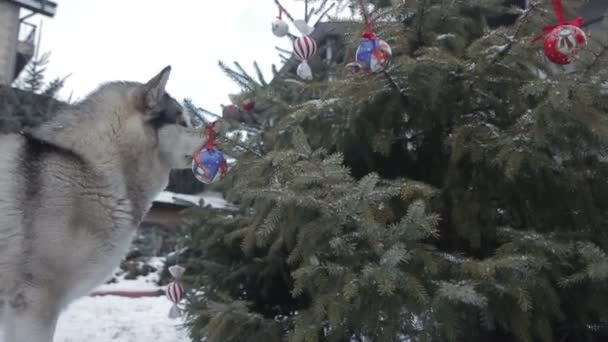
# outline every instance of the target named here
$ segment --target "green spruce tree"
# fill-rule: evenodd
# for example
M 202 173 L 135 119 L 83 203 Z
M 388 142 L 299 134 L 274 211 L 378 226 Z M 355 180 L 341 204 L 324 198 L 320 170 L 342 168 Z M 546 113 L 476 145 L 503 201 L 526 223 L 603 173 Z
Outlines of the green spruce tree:
M 330 20 L 344 29 L 345 60 L 334 62 L 317 57 L 310 65 L 324 64 L 327 69 L 311 82 L 297 81 L 294 68 L 281 69 L 272 81 L 252 89 L 242 84 L 244 94 L 266 104 L 265 129 L 252 137 L 246 148 L 227 144 L 237 163 L 221 184 L 227 199 L 236 204 L 239 210 L 193 209 L 183 227 L 186 266 L 188 326 L 193 340 L 213 342 L 249 341 L 521 341 L 602 341 L 608 339 L 608 227 L 607 100 L 605 86 L 608 76 L 607 38 L 595 33 L 570 72 L 549 63 L 542 54 L 542 46 L 531 42 L 544 25 L 557 22 L 550 1 L 531 0 L 524 11 L 497 0 L 412 0 L 349 4 L 374 18 L 374 31 L 394 48 L 391 67 L 379 74 L 355 73 L 342 67 L 357 46 L 363 25 L 359 19 Z M 517 19 L 506 25 L 490 25 L 488 20 L 506 12 Z M 566 1 L 566 17 L 573 18 L 584 1 Z
M 31 60 L 21 77 L 15 81 L 14 87 L 0 87 L 0 133 L 14 133 L 26 128 L 34 127 L 49 119 L 60 107 L 68 105 L 58 99 L 58 93 L 63 87 L 66 81 L 69 76 L 54 79 L 49 82 L 46 81 L 46 74 L 47 66 L 50 61 L 50 53 L 47 52 Z

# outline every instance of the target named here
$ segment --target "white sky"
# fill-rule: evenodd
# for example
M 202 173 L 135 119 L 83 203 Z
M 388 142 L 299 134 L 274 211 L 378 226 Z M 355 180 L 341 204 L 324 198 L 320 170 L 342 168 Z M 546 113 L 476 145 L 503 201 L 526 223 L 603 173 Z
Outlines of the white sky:
M 55 18 L 32 17 L 29 21 L 37 25 L 43 20 L 42 42 L 40 52 L 51 51 L 47 79 L 71 74 L 60 96 L 65 99 L 72 94 L 72 101 L 81 98 L 94 89 L 99 83 L 112 80 L 146 81 L 167 65 L 172 65 L 172 73 L 167 89 L 176 99 L 191 98 L 195 104 L 216 112 L 220 112 L 220 104 L 229 104 L 228 94 L 238 92 L 239 87 L 221 71 L 217 64 L 219 59 L 231 66 L 235 60 L 254 75 L 253 62 L 257 61 L 269 80 L 272 63 L 281 65 L 275 46 L 291 49 L 289 38 L 276 38 L 271 31 L 271 24 L 279 13 L 273 0 L 59 0 Z M 297 18 L 303 17 L 303 0 L 282 0 L 282 4 Z

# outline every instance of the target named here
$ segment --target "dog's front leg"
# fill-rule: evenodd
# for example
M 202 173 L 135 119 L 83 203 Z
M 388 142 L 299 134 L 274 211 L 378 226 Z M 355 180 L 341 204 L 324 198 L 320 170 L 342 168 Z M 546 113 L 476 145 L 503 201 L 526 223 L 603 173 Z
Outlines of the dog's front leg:
M 60 312 L 57 300 L 41 289 L 27 288 L 29 289 L 17 293 L 10 299 L 5 307 L 5 331 L 4 342 L 52 342 L 58 317 Z

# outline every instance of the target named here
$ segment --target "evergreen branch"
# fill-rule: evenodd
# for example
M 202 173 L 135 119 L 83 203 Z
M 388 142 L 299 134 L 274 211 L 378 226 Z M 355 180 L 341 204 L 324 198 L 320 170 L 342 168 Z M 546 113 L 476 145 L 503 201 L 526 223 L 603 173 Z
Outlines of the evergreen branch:
M 254 61 L 253 65 L 260 83 L 262 86 L 263 87 L 268 85 L 268 83 L 266 81 L 262 71 L 261 70 L 257 62 L 258 61 Z
M 212 112 L 203 108 L 199 107 L 197 109 L 207 114 L 219 118 L 217 119 L 222 119 L 223 117 L 223 116 Z M 199 118 L 204 119 L 202 116 Z
M 583 73 L 585 77 L 589 76 L 589 74 L 592 70 L 597 64 L 606 54 L 607 51 L 608 53 L 608 45 L 603 45 L 602 43 L 601 47 L 601 51 L 599 53 L 595 54 L 593 61 L 586 67 Z
M 239 62 L 235 61 L 234 62 L 235 66 L 238 68 L 243 78 L 244 77 L 249 83 L 250 81 L 250 85 L 255 85 L 257 88 L 259 85 L 255 80 L 255 79 L 249 75 L 245 69 L 241 66 Z
M 286 49 L 281 48 L 277 46 L 275 46 L 275 49 L 280 52 L 283 53 L 291 55 L 293 52 Z
M 421 4 L 418 11 L 419 13 L 419 17 L 416 29 L 416 44 L 414 44 L 418 47 L 422 46 L 423 42 L 424 23 L 426 11 L 426 9 L 423 4 Z
M 513 47 L 524 25 L 529 19 L 529 17 L 533 10 L 535 8 L 533 4 L 530 4 L 529 9 L 525 10 L 523 14 L 517 22 L 515 30 L 512 36 L 508 38 L 508 42 L 506 47 L 498 52 L 491 61 L 490 64 L 491 65 L 495 64 L 507 55 Z
M 253 90 L 245 77 L 227 66 L 221 61 L 218 62 L 220 68 L 224 71 L 224 73 L 236 83 L 243 88 L 253 91 Z
M 223 139 L 233 144 L 238 147 L 242 148 L 248 152 L 252 153 L 253 154 L 257 157 L 263 159 L 264 155 L 257 151 L 256 151 L 245 144 L 242 143 L 236 139 L 231 138 L 224 136 L 220 137 L 217 138 L 222 139 Z
M 404 102 L 404 104 L 407 104 L 408 102 L 407 96 L 404 93 L 394 79 L 386 69 L 382 72 L 387 81 L 391 84 L 391 85 L 400 95 L 400 96 Z
M 189 99 L 183 102 L 185 102 L 187 108 L 205 124 L 209 122 L 201 113 L 200 115 L 199 111 L 212 116 L 216 117 L 218 121 L 229 122 L 223 116 L 212 112 L 203 108 L 199 107 L 194 107 Z M 261 157 L 261 154 L 249 149 L 247 146 L 243 145 L 239 142 L 237 140 L 226 137 L 224 138 L 232 142 L 237 146 L 245 149 Z M 244 130 L 253 133 L 258 133 L 261 132 L 257 129 L 243 125 L 239 121 L 239 125 L 238 129 Z
M 272 63 L 271 68 L 273 74 L 273 78 L 276 78 L 279 74 L 279 70 L 278 70 L 276 65 Z
M 370 22 L 370 18 L 368 9 L 367 4 L 368 6 L 367 0 L 358 0 L 359 4 L 360 13 L 366 24 L 369 24 Z
M 68 74 L 68 75 L 62 78 L 57 78 L 50 82 L 42 92 L 42 95 L 47 96 L 54 98 L 59 91 L 64 87 L 66 81 L 71 75 L 72 74 Z

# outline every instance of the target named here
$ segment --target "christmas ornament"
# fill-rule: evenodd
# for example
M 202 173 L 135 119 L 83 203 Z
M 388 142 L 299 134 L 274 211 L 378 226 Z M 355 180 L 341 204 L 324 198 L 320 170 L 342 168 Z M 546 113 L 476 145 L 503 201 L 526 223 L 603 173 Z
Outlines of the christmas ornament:
M 166 296 L 173 304 L 169 312 L 169 317 L 173 319 L 181 316 L 181 312 L 178 307 L 178 303 L 182 300 L 184 293 L 184 289 L 180 281 L 180 279 L 185 271 L 185 268 L 180 266 L 176 264 L 170 267 L 169 266 L 169 271 L 175 280 L 171 282 L 168 286 L 166 290 Z
M 311 38 L 307 36 L 303 36 L 298 38 L 294 41 L 294 53 L 297 59 L 301 61 L 300 65 L 298 66 L 297 71 L 298 76 L 305 80 L 312 80 L 312 70 L 308 64 L 308 60 L 316 54 L 317 49 L 317 45 L 315 41 Z
M 272 31 L 274 35 L 278 37 L 282 37 L 286 36 L 289 32 L 289 27 L 287 23 L 281 19 L 276 19 L 272 24 Z
M 545 26 L 543 29 L 544 35 L 544 50 L 545 54 L 550 61 L 556 64 L 563 65 L 570 64 L 574 58 L 576 58 L 587 42 L 587 38 L 584 32 L 581 28 L 583 21 L 582 16 L 569 21 L 565 21 L 561 0 L 552 0 L 554 10 L 558 19 L 559 23 L 554 25 Z M 534 39 L 534 41 L 540 40 L 543 36 L 542 34 Z
M 544 51 L 549 60 L 556 64 L 563 65 L 571 63 L 572 59 L 575 58 L 586 44 L 587 40 L 586 36 L 582 29 L 573 25 L 562 25 L 555 28 L 545 37 L 544 44 Z
M 240 110 L 247 112 L 249 112 L 255 109 L 255 101 L 254 101 L 250 99 L 247 99 L 243 101 L 240 106 Z
M 363 39 L 360 44 L 356 52 L 355 62 L 358 67 L 364 70 L 376 73 L 383 71 L 387 66 L 392 55 L 392 49 L 388 43 L 372 34 L 373 35 L 364 35 Z
M 311 81 L 313 78 L 312 71 L 309 65 L 306 61 L 304 61 L 298 65 L 297 70 L 296 68 L 296 73 L 300 78 L 304 80 Z
M 368 72 L 376 73 L 384 71 L 388 65 L 392 56 L 392 50 L 389 44 L 385 41 L 377 37 L 373 31 L 373 23 L 366 10 L 366 2 L 362 0 L 360 4 L 363 15 L 366 21 L 367 26 L 366 30 L 362 33 L 362 39 L 356 51 L 354 60 L 346 65 L 355 71 L 358 71 L 362 69 Z
M 300 33 L 304 36 L 308 36 L 312 34 L 314 30 L 314 28 L 309 25 L 308 24 L 305 20 L 300 19 L 296 19 L 295 21 L 294 19 L 294 24 Z
M 289 28 L 288 24 L 284 21 L 282 20 L 283 8 L 279 6 L 279 15 L 276 20 L 272 23 L 272 31 L 274 35 L 278 37 L 282 37 L 286 36 L 289 32 Z
M 205 184 L 210 184 L 224 177 L 227 170 L 227 163 L 223 153 L 214 146 L 214 124 L 207 124 L 208 134 L 208 138 L 207 145 L 205 146 L 195 153 L 192 163 L 192 170 L 196 179 Z

